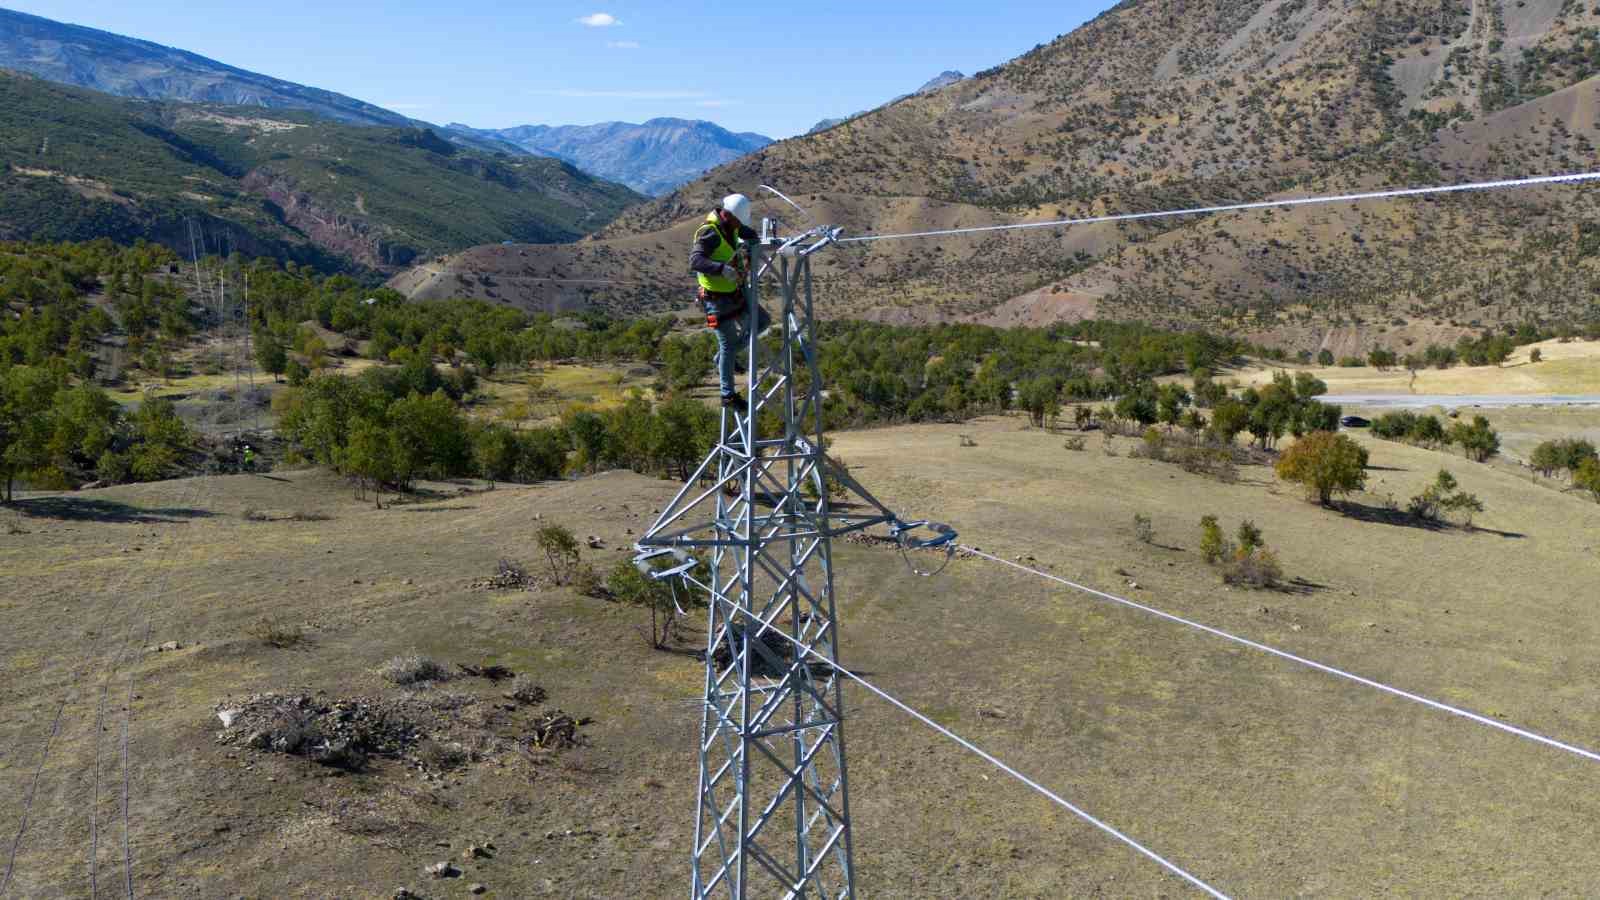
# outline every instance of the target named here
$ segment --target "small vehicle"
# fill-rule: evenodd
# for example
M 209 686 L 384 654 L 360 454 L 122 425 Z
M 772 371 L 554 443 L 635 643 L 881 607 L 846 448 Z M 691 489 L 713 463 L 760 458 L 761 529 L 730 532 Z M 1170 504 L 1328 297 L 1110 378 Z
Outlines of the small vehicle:
M 1364 428 L 1369 427 L 1371 423 L 1368 419 L 1357 416 L 1345 416 L 1340 419 L 1341 426 L 1349 428 Z

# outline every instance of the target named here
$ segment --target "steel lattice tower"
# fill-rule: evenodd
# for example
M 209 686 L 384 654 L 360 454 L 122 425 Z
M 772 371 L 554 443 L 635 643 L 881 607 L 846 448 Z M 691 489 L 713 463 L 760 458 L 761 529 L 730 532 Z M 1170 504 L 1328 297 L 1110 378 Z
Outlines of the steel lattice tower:
M 707 598 L 709 620 L 691 897 L 853 897 L 855 892 L 840 675 L 830 663 L 839 657 L 830 538 L 882 523 L 901 536 L 922 523 L 902 523 L 824 454 L 821 379 L 815 354 L 811 255 L 836 241 L 838 230 L 817 228 L 783 242 L 771 237 L 771 223 L 761 244 L 752 247 L 745 290 L 750 376 L 746 389 L 749 415 L 724 410 L 719 442 L 638 544 L 640 567 L 658 579 L 680 579 Z M 782 332 L 776 351 L 763 354 L 754 327 L 762 280 L 777 283 L 782 305 L 773 323 Z M 954 540 L 953 532 L 921 545 L 943 546 Z

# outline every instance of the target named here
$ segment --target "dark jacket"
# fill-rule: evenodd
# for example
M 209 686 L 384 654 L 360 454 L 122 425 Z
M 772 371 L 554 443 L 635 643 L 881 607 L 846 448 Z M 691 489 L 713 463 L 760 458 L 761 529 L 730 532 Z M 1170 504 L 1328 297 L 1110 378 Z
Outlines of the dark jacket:
M 715 275 L 720 272 L 721 265 L 710 258 L 719 246 L 720 241 L 717 228 L 709 223 L 704 223 L 697 229 L 690 255 L 690 269 L 692 273 Z M 737 237 L 750 243 L 759 239 L 759 234 L 752 229 L 741 225 L 738 230 Z M 729 238 L 728 233 L 724 231 L 720 238 Z M 736 244 L 735 240 L 729 239 L 727 243 Z

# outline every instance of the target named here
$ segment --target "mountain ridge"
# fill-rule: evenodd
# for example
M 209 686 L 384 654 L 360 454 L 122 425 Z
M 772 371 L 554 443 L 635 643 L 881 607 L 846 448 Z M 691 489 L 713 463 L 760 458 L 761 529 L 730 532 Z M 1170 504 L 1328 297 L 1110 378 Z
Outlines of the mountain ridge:
M 0 239 L 71 240 L 110 237 L 127 242 L 145 238 L 188 254 L 191 224 L 248 254 L 277 256 L 329 269 L 360 268 L 390 271 L 419 259 L 491 241 L 569 242 L 595 229 L 640 197 L 624 187 L 594 178 L 559 160 L 486 154 L 458 146 L 427 129 L 339 124 L 305 111 L 126 99 L 0 70 Z
M 453 132 L 481 139 L 507 142 L 530 154 L 560 158 L 596 176 L 621 183 L 647 195 L 659 195 L 693 180 L 713 168 L 772 143 L 772 139 L 754 132 L 735 133 L 710 121 L 660 117 L 640 123 L 604 122 L 586 126 L 523 125 L 500 129 L 479 129 L 457 123 L 445 126 Z
M 967 76 L 957 70 L 947 70 L 925 83 L 914 92 L 897 96 L 879 107 L 892 105 L 910 97 L 932 92 L 963 81 Z M 866 114 L 867 110 L 850 116 L 835 118 L 828 118 L 821 120 L 808 131 L 808 135 L 827 130 L 852 119 Z
M 876 110 L 824 132 L 775 143 L 622 216 L 593 238 L 513 268 L 489 250 L 465 251 L 429 272 L 399 278 L 415 296 L 430 296 L 482 274 L 495 277 L 497 298 L 525 305 L 588 304 L 622 312 L 682 304 L 682 248 L 696 219 L 723 193 L 776 184 L 823 220 L 856 234 L 1026 222 L 1307 194 L 1467 181 L 1593 168 L 1600 115 L 1600 11 L 1555 0 L 1483 0 L 1472 5 L 1401 0 L 1379 6 L 1351 0 L 1147 0 L 1123 3 L 1070 33 L 958 84 Z M 1410 201 L 872 244 L 816 256 L 822 314 L 890 320 L 1040 324 L 1089 315 L 1220 329 L 1307 347 L 1338 331 L 1374 341 L 1396 340 L 1402 322 L 1435 329 L 1495 327 L 1529 319 L 1586 315 L 1600 294 L 1600 192 L 1584 186 Z M 537 278 L 599 260 L 628 285 L 579 290 Z

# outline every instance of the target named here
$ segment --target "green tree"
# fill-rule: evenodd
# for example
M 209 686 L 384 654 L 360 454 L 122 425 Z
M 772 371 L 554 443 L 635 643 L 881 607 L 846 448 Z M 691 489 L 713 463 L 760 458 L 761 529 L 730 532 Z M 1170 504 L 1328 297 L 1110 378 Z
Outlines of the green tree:
M 545 555 L 551 570 L 553 580 L 558 584 L 565 584 L 580 561 L 579 545 L 572 532 L 563 526 L 553 524 L 540 528 L 536 534 L 536 545 Z
M 1022 383 L 1018 389 L 1018 405 L 1028 413 L 1030 421 L 1035 427 L 1042 427 L 1047 419 L 1058 415 L 1060 410 L 1059 385 L 1055 379 L 1045 375 Z
M 391 404 L 388 410 L 388 424 L 393 440 L 397 485 L 407 489 L 417 476 L 425 474 L 437 477 L 450 477 L 467 474 L 471 467 L 470 441 L 465 420 L 448 395 L 441 389 L 426 397 L 414 393 Z
M 1303 484 L 1309 496 L 1327 507 L 1335 494 L 1346 494 L 1362 489 L 1365 484 L 1368 455 L 1366 450 L 1347 436 L 1324 432 L 1314 432 L 1296 441 L 1283 455 L 1276 465 L 1277 475 L 1286 481 Z
M 4 470 L 5 483 L 4 502 L 12 503 L 14 479 L 48 465 L 51 428 L 48 412 L 62 383 L 60 376 L 45 369 L 32 366 L 14 366 L 0 374 L 0 465 Z
M 1600 503 L 1600 460 L 1592 457 L 1583 461 L 1574 473 L 1573 480 L 1574 486 L 1580 490 L 1588 492 L 1596 501 Z
M 1331 350 L 1324 348 L 1317 353 L 1317 360 L 1318 364 L 1324 367 L 1332 367 L 1335 363 L 1335 357 Z
M 508 480 L 514 477 L 517 469 L 521 445 L 515 432 L 503 426 L 489 424 L 476 429 L 472 437 L 474 458 L 480 475 L 491 482 Z
M 1244 431 L 1250 422 L 1250 409 L 1238 400 L 1228 397 L 1214 407 L 1210 426 L 1210 430 L 1214 437 L 1224 443 L 1231 444 L 1235 442 L 1237 435 Z
M 166 477 L 192 443 L 193 435 L 178 415 L 172 401 L 159 397 L 147 397 L 132 417 L 131 423 L 135 442 L 130 465 L 131 474 L 139 480 L 156 480 Z
M 1208 564 L 1217 564 L 1232 554 L 1232 548 L 1225 536 L 1215 515 L 1206 515 L 1201 518 L 1201 534 L 1200 551 L 1203 558 Z
M 350 425 L 347 442 L 338 452 L 339 468 L 356 479 L 358 495 L 363 495 L 367 487 L 371 487 L 376 505 L 381 509 L 381 492 L 383 484 L 396 480 L 395 445 L 387 428 L 382 422 L 361 417 Z
M 1499 436 L 1484 416 L 1476 415 L 1470 424 L 1458 422 L 1454 424 L 1447 434 L 1448 443 L 1460 446 L 1467 457 L 1477 462 L 1484 462 L 1499 452 L 1501 444 Z
M 280 381 L 287 368 L 289 359 L 285 345 L 279 337 L 271 330 L 261 330 L 255 338 L 255 357 L 257 365 L 264 371 L 273 374 L 275 381 Z

